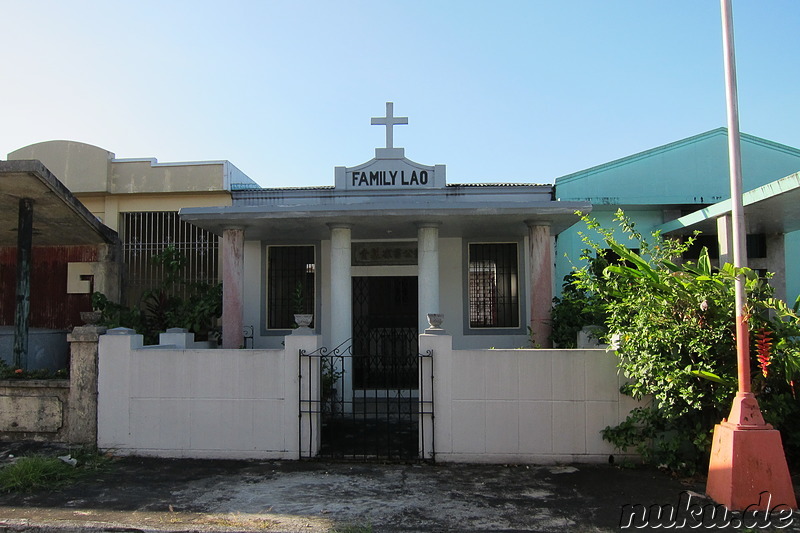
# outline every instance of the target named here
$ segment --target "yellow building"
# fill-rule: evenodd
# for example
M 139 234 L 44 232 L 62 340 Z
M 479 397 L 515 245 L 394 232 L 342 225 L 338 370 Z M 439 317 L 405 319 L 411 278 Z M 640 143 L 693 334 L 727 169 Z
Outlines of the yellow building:
M 256 187 L 256 183 L 228 161 L 160 163 L 154 158 L 130 159 L 117 159 L 113 153 L 99 147 L 79 142 L 58 140 L 29 145 L 8 154 L 8 160 L 39 160 L 96 216 L 107 226 L 119 233 L 122 242 L 123 286 L 123 300 L 132 304 L 143 291 L 159 280 L 160 270 L 151 264 L 150 258 L 168 246 L 174 246 L 189 258 L 189 280 L 217 282 L 218 278 L 217 236 L 178 220 L 177 212 L 182 207 L 231 206 L 231 190 Z M 72 272 L 81 273 L 80 266 L 74 266 Z

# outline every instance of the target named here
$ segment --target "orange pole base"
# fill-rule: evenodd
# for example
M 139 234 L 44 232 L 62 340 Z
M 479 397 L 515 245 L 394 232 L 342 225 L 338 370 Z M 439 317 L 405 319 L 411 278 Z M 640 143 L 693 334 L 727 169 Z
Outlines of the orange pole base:
M 709 497 L 733 511 L 755 510 L 756 509 L 770 511 L 776 507 L 797 509 L 796 499 L 779 432 L 766 425 L 757 430 L 751 426 L 747 428 L 724 421 L 715 427 L 706 491 Z

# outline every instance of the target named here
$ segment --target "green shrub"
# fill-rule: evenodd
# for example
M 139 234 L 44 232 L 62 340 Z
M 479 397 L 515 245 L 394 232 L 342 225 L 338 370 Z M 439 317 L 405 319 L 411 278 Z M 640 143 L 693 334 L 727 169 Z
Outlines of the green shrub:
M 184 279 L 183 274 L 187 260 L 184 255 L 171 246 L 152 258 L 152 262 L 163 267 L 166 274 L 164 280 L 155 288 L 144 293 L 140 302 L 130 307 L 112 302 L 102 293 L 95 292 L 92 296 L 93 308 L 102 312 L 100 324 L 109 328 L 122 327 L 130 328 L 143 335 L 146 344 L 157 344 L 159 334 L 169 328 L 178 327 L 187 329 L 195 334 L 197 340 L 206 340 L 216 327 L 216 320 L 222 315 L 222 285 L 199 282 L 189 282 Z
M 603 326 L 607 317 L 601 300 L 592 293 L 583 289 L 577 285 L 575 275 L 571 274 L 564 278 L 561 296 L 553 299 L 553 307 L 551 313 L 551 321 L 552 325 L 550 339 L 555 346 L 565 349 L 573 349 L 577 347 L 577 335 L 584 326 Z
M 657 232 L 647 241 L 635 229 L 633 224 L 620 210 L 616 217 L 624 234 L 634 244 L 630 248 L 618 242 L 611 231 L 584 216 L 587 226 L 601 235 L 603 242 L 597 243 L 583 235 L 588 246 L 583 258 L 604 257 L 609 249 L 617 258 L 600 271 L 588 264 L 574 273 L 577 288 L 596 297 L 607 316 L 605 324 L 608 331 L 619 338 L 619 367 L 630 382 L 621 391 L 638 399 L 648 399 L 648 404 L 633 411 L 621 425 L 605 429 L 602 436 L 620 448 L 635 447 L 648 461 L 686 472 L 702 471 L 708 464 L 713 427 L 729 414 L 731 402 L 736 390 L 736 367 L 734 281 L 737 274 L 745 276 L 751 332 L 765 331 L 773 335 L 768 356 L 771 363 L 765 376 L 759 369 L 755 350 L 752 359 L 753 390 L 759 400 L 766 420 L 782 431 L 788 457 L 796 457 L 800 447 L 800 433 L 792 422 L 800 410 L 792 385 L 800 370 L 800 320 L 786 304 L 772 298 L 768 279 L 747 268 L 737 270 L 728 264 L 713 270 L 706 250 L 702 251 L 698 260 L 681 264 L 677 261 L 693 242 L 693 237 L 684 242 L 662 238 Z

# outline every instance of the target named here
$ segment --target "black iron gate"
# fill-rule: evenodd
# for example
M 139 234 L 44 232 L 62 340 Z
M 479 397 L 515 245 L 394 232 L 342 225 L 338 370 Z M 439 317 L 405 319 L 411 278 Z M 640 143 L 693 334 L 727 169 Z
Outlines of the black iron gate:
M 320 362 L 320 395 L 318 403 L 301 401 L 301 414 L 318 414 L 320 436 L 319 457 L 347 459 L 414 460 L 421 458 L 420 444 L 425 442 L 424 429 L 432 435 L 433 400 L 421 375 L 420 358 L 432 356 L 419 354 L 417 327 L 417 286 L 415 277 L 353 277 L 353 338 L 333 350 L 321 349 L 315 353 Z M 310 368 L 312 357 L 304 363 Z M 421 417 L 429 422 L 421 426 Z

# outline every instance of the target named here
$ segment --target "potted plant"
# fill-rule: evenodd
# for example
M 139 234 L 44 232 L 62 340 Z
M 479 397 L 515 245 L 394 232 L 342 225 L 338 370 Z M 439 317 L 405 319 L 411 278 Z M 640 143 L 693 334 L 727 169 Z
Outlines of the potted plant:
M 337 405 L 339 401 L 337 386 L 344 374 L 343 370 L 338 368 L 335 358 L 325 357 L 321 357 L 321 409 L 323 413 L 334 414 L 337 410 Z
M 304 290 L 304 286 L 301 280 L 296 283 L 294 292 L 292 295 L 292 300 L 294 312 L 294 320 L 298 328 L 309 327 L 313 319 L 313 314 L 304 312 L 306 311 L 306 304 Z

